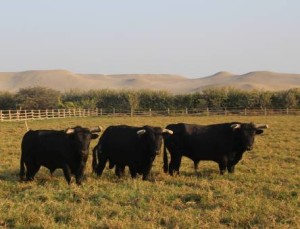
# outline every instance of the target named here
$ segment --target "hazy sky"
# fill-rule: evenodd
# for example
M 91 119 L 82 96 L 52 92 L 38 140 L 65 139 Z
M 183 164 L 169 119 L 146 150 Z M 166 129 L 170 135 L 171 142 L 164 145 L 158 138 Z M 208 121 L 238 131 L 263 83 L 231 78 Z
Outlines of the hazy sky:
M 0 72 L 9 71 L 20 71 L 38 69 L 65 69 L 78 73 L 100 73 L 107 74 L 130 73 L 163 73 L 183 75 L 189 77 L 199 77 L 211 75 L 219 71 L 227 71 L 239 74 L 260 70 L 291 73 L 300 73 L 300 0 L 162 0 L 47 0 L 0 0 Z

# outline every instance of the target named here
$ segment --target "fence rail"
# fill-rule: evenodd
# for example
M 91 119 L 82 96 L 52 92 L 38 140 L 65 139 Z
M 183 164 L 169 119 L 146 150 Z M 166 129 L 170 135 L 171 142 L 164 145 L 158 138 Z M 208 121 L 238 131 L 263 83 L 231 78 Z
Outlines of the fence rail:
M 111 116 L 127 116 L 131 117 L 136 116 L 198 116 L 223 115 L 230 115 L 251 116 L 284 115 L 300 115 L 300 109 L 280 109 L 243 109 L 239 108 L 215 109 L 211 108 L 187 109 L 168 109 L 154 110 L 150 109 L 146 110 L 138 110 L 130 109 L 126 110 L 112 109 L 107 109 L 97 108 L 95 109 L 57 109 L 35 110 L 0 110 L 0 121 L 13 121 L 24 120 L 47 119 L 59 118 L 80 117 L 88 117 Z

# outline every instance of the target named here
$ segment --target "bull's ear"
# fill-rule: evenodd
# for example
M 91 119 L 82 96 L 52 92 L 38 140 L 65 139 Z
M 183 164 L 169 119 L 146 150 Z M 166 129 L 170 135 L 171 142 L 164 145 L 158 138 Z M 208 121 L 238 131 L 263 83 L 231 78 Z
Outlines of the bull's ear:
M 145 132 L 146 134 L 146 130 L 144 129 L 140 129 L 142 130 L 137 131 L 137 134 L 140 136 L 144 134 Z
M 69 128 L 65 130 L 66 135 L 67 134 L 71 134 L 74 133 L 75 130 L 73 128 Z
M 99 135 L 97 134 L 92 134 L 92 139 L 95 139 L 99 137 Z
M 262 134 L 264 131 L 261 129 L 256 129 L 256 135 Z

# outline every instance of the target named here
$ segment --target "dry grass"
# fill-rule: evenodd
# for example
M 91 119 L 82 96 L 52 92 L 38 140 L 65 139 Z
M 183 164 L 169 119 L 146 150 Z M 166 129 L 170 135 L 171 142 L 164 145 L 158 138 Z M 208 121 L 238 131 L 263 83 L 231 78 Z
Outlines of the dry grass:
M 218 165 L 213 162 L 200 162 L 200 169 L 201 175 L 196 177 L 193 170 L 193 162 L 184 158 L 180 176 L 172 177 L 164 174 L 162 170 L 162 154 L 156 159 L 152 174 L 151 181 L 132 180 L 128 174 L 124 179 L 117 179 L 114 175 L 113 171 L 106 169 L 102 177 L 98 178 L 91 174 L 91 156 L 89 160 L 86 173 L 87 179 L 80 188 L 73 183 L 70 187 L 66 184 L 62 172 L 57 170 L 52 179 L 47 169 L 42 168 L 38 174 L 35 181 L 30 183 L 20 183 L 18 177 L 19 167 L 20 145 L 21 139 L 26 130 L 24 123 L 0 123 L 0 227 L 17 228 L 26 228 L 30 227 L 43 228 L 196 228 L 225 228 L 229 227 L 248 228 L 300 228 L 299 195 L 300 177 L 298 173 L 300 162 L 300 117 L 293 116 L 279 117 L 160 117 L 138 118 L 87 118 L 33 121 L 28 122 L 31 129 L 62 129 L 79 124 L 85 126 L 101 125 L 106 128 L 110 125 L 117 124 L 142 125 L 146 124 L 164 126 L 170 123 L 185 122 L 206 124 L 233 121 L 268 123 L 271 127 L 262 135 L 257 137 L 254 150 L 246 153 L 243 159 L 236 167 L 236 173 L 232 175 L 227 174 L 223 176 L 218 175 Z M 92 147 L 98 142 L 94 141 Z

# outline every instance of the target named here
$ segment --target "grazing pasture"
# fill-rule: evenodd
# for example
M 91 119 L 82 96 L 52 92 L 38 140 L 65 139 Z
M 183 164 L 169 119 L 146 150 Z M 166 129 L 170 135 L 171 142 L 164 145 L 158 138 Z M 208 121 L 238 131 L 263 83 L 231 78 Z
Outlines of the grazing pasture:
M 73 177 L 71 186 L 66 185 L 62 170 L 56 170 L 52 179 L 47 168 L 42 168 L 37 174 L 34 182 L 19 182 L 19 171 L 20 149 L 21 140 L 26 131 L 25 122 L 10 122 L 0 123 L 0 227 L 15 228 L 25 227 L 46 228 L 177 228 L 224 228 L 228 227 L 249 228 L 300 228 L 300 177 L 299 173 L 300 163 L 300 116 L 210 116 L 208 117 L 123 117 L 77 118 L 54 120 L 28 121 L 28 126 L 32 129 L 63 129 L 79 125 L 89 127 L 100 125 L 105 128 L 111 125 L 123 124 L 141 126 L 146 124 L 164 127 L 168 124 L 182 122 L 201 124 L 207 124 L 237 121 L 244 122 L 267 123 L 270 127 L 261 135 L 257 136 L 253 150 L 245 153 L 243 158 L 236 166 L 235 173 L 220 176 L 217 162 L 200 162 L 199 166 L 200 176 L 195 175 L 192 161 L 184 157 L 181 168 L 181 175 L 172 177 L 163 173 L 162 153 L 156 157 L 149 181 L 142 181 L 141 177 L 135 180 L 131 179 L 127 167 L 125 178 L 119 179 L 115 176 L 113 170 L 105 169 L 100 179 L 92 173 L 91 160 L 91 150 L 99 140 L 92 141 L 86 172 L 86 179 L 81 186 L 77 186 Z

